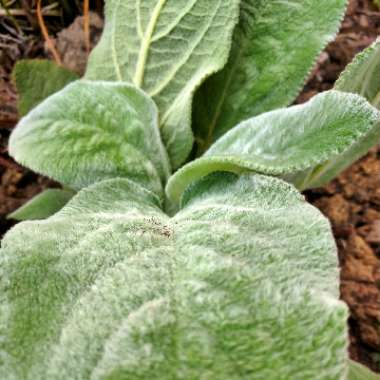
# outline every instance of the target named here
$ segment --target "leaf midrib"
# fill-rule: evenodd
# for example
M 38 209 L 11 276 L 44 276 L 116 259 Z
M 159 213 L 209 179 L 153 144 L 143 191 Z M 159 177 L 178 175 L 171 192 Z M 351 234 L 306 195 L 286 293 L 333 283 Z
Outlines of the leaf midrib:
M 174 68 L 169 77 L 158 87 L 152 90 L 149 94 L 150 96 L 155 97 L 159 95 L 170 83 L 172 81 L 176 74 L 181 68 L 189 59 L 201 42 L 203 38 L 207 33 L 209 31 L 210 27 L 216 16 L 221 4 L 221 0 L 216 7 L 213 15 L 198 38 L 197 38 L 195 43 L 186 57 L 182 60 L 178 66 Z M 173 101 L 162 117 L 161 125 L 165 124 L 178 100 L 183 96 L 183 90 L 186 90 L 187 85 L 184 88 Z
M 144 73 L 150 45 L 152 40 L 154 30 L 158 20 L 163 7 L 167 0 L 158 0 L 152 14 L 150 19 L 146 30 L 141 42 L 140 50 L 139 51 L 135 74 L 133 80 L 134 84 L 138 87 L 141 88 L 144 78 Z
M 116 74 L 116 76 L 119 81 L 123 80 L 120 67 L 118 60 L 116 44 L 115 39 L 116 31 L 115 33 L 116 27 L 116 23 L 115 19 L 119 9 L 121 0 L 119 0 L 116 5 L 114 9 L 114 12 L 112 16 L 112 25 L 111 42 L 111 46 L 112 54 L 111 52 L 112 59 L 114 63 Z

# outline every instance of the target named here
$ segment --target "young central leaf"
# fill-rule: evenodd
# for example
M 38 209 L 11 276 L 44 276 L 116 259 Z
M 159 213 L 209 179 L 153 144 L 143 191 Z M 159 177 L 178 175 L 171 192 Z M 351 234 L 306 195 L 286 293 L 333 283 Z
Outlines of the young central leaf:
M 1 352 L 0 379 L 78 379 L 153 380 L 206 379 L 231 380 L 254 379 L 331 380 L 345 379 L 347 361 L 346 308 L 338 299 L 338 275 L 336 250 L 327 220 L 289 185 L 277 179 L 256 175 L 237 176 L 219 172 L 194 185 L 184 196 L 181 211 L 171 219 L 163 213 L 155 196 L 127 179 L 106 180 L 81 191 L 62 211 L 43 222 L 26 222 L 15 227 L 5 238 L 0 257 L 0 293 L 3 301 L 0 316 Z
M 295 99 L 320 52 L 329 41 L 333 39 L 338 30 L 347 4 L 346 0 L 241 0 L 240 20 L 235 32 L 229 61 L 223 70 L 206 81 L 195 96 L 194 127 L 200 151 L 204 151 L 219 137 L 243 120 L 280 107 L 288 106 Z
M 194 90 L 206 77 L 222 68 L 227 60 L 233 28 L 237 22 L 238 14 L 239 0 L 139 0 L 107 0 L 106 5 L 106 21 L 104 33 L 100 42 L 91 55 L 86 74 L 87 79 L 101 79 L 113 81 L 127 81 L 143 89 L 154 99 L 159 109 L 163 137 L 173 164 L 175 167 L 184 161 L 191 149 L 193 141 L 190 124 L 192 99 Z
M 73 189 L 79 189 L 106 178 L 127 177 L 132 179 L 158 194 L 162 192 L 162 186 L 166 181 L 170 173 L 170 168 L 167 155 L 159 134 L 157 110 L 152 100 L 140 90 L 124 83 L 77 81 L 47 99 L 20 121 L 11 136 L 9 146 L 10 154 L 19 162 L 26 165 L 33 170 L 48 176 Z

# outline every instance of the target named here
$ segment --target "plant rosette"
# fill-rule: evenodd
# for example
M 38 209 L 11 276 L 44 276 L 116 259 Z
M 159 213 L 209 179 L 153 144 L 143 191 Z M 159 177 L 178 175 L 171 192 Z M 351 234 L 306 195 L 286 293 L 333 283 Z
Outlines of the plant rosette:
M 79 79 L 51 63 L 28 61 L 17 64 L 14 77 L 20 94 L 23 117 L 11 135 L 9 149 L 15 160 L 37 172 L 59 181 L 65 188 L 46 191 L 9 216 L 24 221 L 13 228 L 3 240 L 1 250 L 0 379 L 210 379 L 332 380 L 379 379 L 365 368 L 348 360 L 347 306 L 339 299 L 339 273 L 335 243 L 328 220 L 304 200 L 299 191 L 325 184 L 376 144 L 380 137 L 379 89 L 380 85 L 378 41 L 358 56 L 342 75 L 334 90 L 321 93 L 305 104 L 286 108 L 293 102 L 322 48 L 334 37 L 346 8 L 346 0 L 277 1 L 273 0 L 156 0 L 126 1 L 107 0 L 104 35 L 90 57 L 85 78 Z M 30 90 L 41 87 L 38 96 Z

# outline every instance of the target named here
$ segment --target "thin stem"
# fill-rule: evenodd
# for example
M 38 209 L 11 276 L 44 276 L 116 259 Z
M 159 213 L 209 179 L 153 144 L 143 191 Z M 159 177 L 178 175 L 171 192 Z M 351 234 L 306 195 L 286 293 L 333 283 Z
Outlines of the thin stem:
M 51 39 L 50 39 L 48 31 L 44 21 L 43 14 L 42 16 L 41 4 L 42 0 L 37 0 L 37 17 L 40 28 L 43 36 L 49 49 L 51 52 L 55 61 L 58 65 L 62 66 L 62 61 Z
M 85 41 L 86 51 L 88 55 L 90 51 L 90 27 L 89 8 L 89 0 L 84 0 L 83 5 L 84 28 Z
M 134 83 L 137 87 L 141 87 L 143 83 L 145 67 L 148 55 L 149 49 L 156 24 L 160 15 L 161 11 L 165 4 L 167 0 L 158 0 L 158 1 L 154 9 L 146 30 L 142 40 L 137 63 L 136 68 L 136 72 L 134 78 Z

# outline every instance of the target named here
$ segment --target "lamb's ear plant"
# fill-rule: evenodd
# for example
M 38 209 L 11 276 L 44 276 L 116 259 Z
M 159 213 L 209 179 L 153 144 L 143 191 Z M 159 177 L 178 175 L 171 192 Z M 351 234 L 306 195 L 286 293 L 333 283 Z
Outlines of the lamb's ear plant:
M 339 275 L 336 248 L 328 221 L 316 209 L 309 205 L 291 182 L 301 189 L 330 179 L 353 160 L 346 152 L 362 153 L 379 138 L 380 113 L 359 95 L 335 90 L 318 95 L 307 104 L 256 115 L 292 101 L 319 51 L 337 30 L 346 1 L 267 1 L 161 0 L 121 1 L 109 0 L 106 5 L 106 25 L 103 37 L 91 57 L 85 78 L 70 84 L 41 103 L 22 119 L 10 138 L 10 152 L 16 160 L 78 192 L 65 207 L 46 220 L 23 222 L 6 235 L 2 245 L 0 261 L 0 379 L 185 379 L 352 380 L 368 377 L 370 372 L 348 361 L 347 307 L 339 299 Z M 191 129 L 191 112 L 195 115 L 193 126 L 196 138 L 201 139 L 205 130 L 198 122 L 200 116 L 212 102 L 220 103 L 212 136 L 231 130 L 211 145 L 205 155 L 185 165 L 172 176 L 173 169 L 182 164 L 191 150 L 201 152 L 204 141 L 194 147 Z M 232 52 L 225 70 L 208 80 L 204 79 L 226 65 L 233 35 Z M 215 118 L 213 106 L 207 118 Z M 344 165 L 335 163 L 346 157 Z

